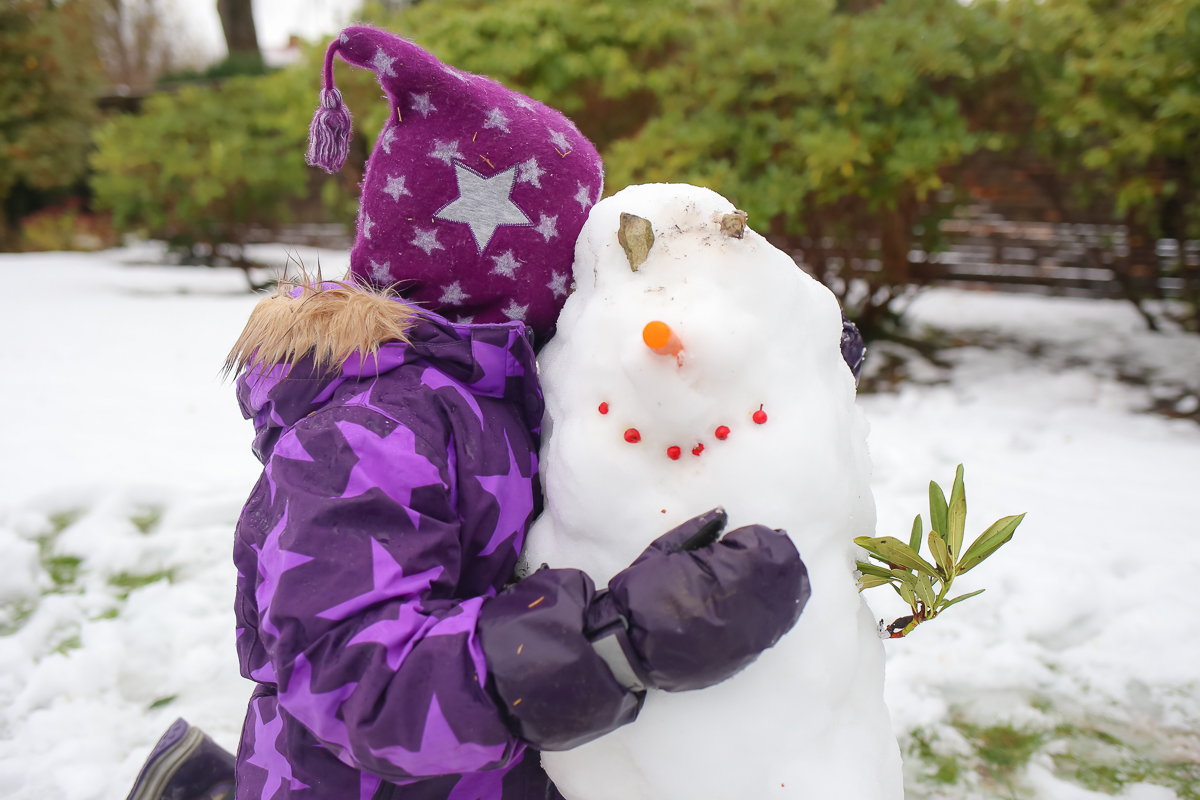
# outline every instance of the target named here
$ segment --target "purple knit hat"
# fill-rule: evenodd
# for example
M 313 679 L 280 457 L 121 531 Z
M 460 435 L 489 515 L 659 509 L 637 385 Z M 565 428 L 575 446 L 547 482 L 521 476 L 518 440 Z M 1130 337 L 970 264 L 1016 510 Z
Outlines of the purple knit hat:
M 602 194 L 603 166 L 595 147 L 560 113 L 484 77 L 463 72 L 442 63 L 410 41 L 381 30 L 358 26 L 346 28 L 326 52 L 321 104 L 310 129 L 309 163 L 335 173 L 345 162 L 351 130 L 350 115 L 333 83 L 333 60 L 335 53 L 348 63 L 374 70 L 392 109 L 367 165 L 361 197 L 356 241 L 351 254 L 351 272 L 377 286 L 394 285 L 406 297 L 455 321 L 485 323 L 521 319 L 542 337 L 551 332 L 568 291 L 575 241 L 590 209 Z

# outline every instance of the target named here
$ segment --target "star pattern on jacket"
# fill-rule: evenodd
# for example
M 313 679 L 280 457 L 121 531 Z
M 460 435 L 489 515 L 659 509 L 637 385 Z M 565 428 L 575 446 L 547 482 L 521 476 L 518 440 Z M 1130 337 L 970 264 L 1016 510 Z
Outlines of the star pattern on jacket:
M 516 279 L 515 270 L 524 264 L 516 259 L 512 250 L 508 250 L 499 256 L 492 256 L 494 267 L 489 274 L 498 274 L 511 279 Z
M 514 377 L 524 376 L 524 371 L 519 363 L 509 362 L 505 366 L 512 369 L 510 373 L 508 369 L 499 368 L 487 370 L 479 379 L 466 385 L 475 392 L 486 394 L 503 394 L 506 380 L 510 374 Z M 505 362 L 498 360 L 500 356 L 508 352 L 505 348 L 477 339 L 471 339 L 471 346 L 472 355 L 479 364 L 500 364 Z
M 541 214 L 539 223 L 533 230 L 543 236 L 546 242 L 558 235 L 556 225 L 558 216 L 549 216 L 545 214 Z
M 541 189 L 540 178 L 546 171 L 541 169 L 535 157 L 531 157 L 518 165 L 518 173 L 517 182 L 522 183 L 528 183 L 532 185 L 536 188 Z
M 267 775 L 263 786 L 262 797 L 273 797 L 286 781 L 291 791 L 311 787 L 293 777 L 291 765 L 285 756 L 278 751 L 276 744 L 283 728 L 283 716 L 277 712 L 275 718 L 268 723 L 263 721 L 262 708 L 264 701 L 260 699 L 252 703 L 254 707 L 254 752 L 246 762 L 267 771 Z
M 386 179 L 386 185 L 383 191 L 387 195 L 391 196 L 393 200 L 398 202 L 401 196 L 412 196 L 412 193 L 405 186 L 406 180 L 406 176 L 402 175 L 398 176 L 393 176 L 389 175 Z
M 407 603 L 400 606 L 397 619 L 384 619 L 367 626 L 349 641 L 348 645 L 365 644 L 378 644 L 384 647 L 385 662 L 390 670 L 396 671 L 408 656 L 416 644 L 436 626 L 438 619 L 421 613 L 415 604 Z
M 273 476 L 276 458 L 284 458 L 311 462 L 315 460 L 307 453 L 297 436 L 286 436 L 281 438 L 272 452 L 273 457 L 267 464 L 264 470 L 267 480 L 271 502 L 273 503 L 277 486 Z M 262 381 L 263 385 L 275 385 L 269 381 Z
M 251 678 L 261 683 L 277 683 L 278 681 L 274 663 L 268 658 L 263 666 L 250 671 Z
M 373 605 L 395 599 L 408 600 L 418 598 L 422 592 L 428 591 L 434 582 L 442 573 L 444 567 L 436 566 L 409 576 L 405 575 L 402 566 L 379 541 L 371 537 L 372 589 L 318 613 L 317 617 L 330 620 L 340 620 L 345 619 Z
M 261 581 L 256 588 L 255 595 L 262 630 L 278 638 L 279 631 L 270 618 L 270 608 L 282 576 L 289 571 L 313 560 L 310 556 L 282 549 L 280 539 L 287 526 L 288 515 L 286 507 L 279 521 L 265 539 L 258 555 L 258 568 Z
M 499 107 L 491 109 L 483 125 L 484 129 L 498 129 L 507 134 L 511 132 L 509 126 L 510 120 Z
M 454 162 L 459 193 L 458 197 L 433 215 L 435 219 L 468 224 L 480 254 L 486 248 L 497 228 L 504 226 L 528 226 L 531 222 L 526 215 L 511 199 L 517 169 L 515 165 L 490 177 L 486 177 L 460 163 Z
M 420 514 L 410 507 L 412 490 L 418 488 L 442 483 L 439 468 L 416 451 L 416 436 L 408 427 L 399 424 L 385 436 L 380 436 L 364 426 L 344 420 L 335 424 L 358 459 L 351 472 L 341 497 L 345 499 L 360 496 L 373 489 L 378 489 L 386 496 L 403 507 L 414 527 L 419 527 Z M 412 453 L 402 466 L 384 462 L 380 453 L 386 451 Z
M 463 385 L 436 369 L 429 367 L 422 374 L 421 385 L 434 390 L 446 387 L 453 388 L 472 411 L 482 425 L 484 421 L 483 413 L 476 398 Z
M 506 747 L 503 743 L 495 745 L 482 745 L 471 742 L 462 742 L 454 733 L 441 709 L 435 692 L 431 698 L 423 730 L 421 743 L 415 752 L 398 745 L 377 749 L 371 747 L 371 753 L 375 756 L 386 760 L 411 775 L 422 776 L 475 772 L 503 757 Z
M 532 493 L 529 489 L 531 478 L 522 475 L 506 431 L 505 439 L 509 461 L 507 474 L 476 477 L 482 488 L 494 497 L 499 510 L 496 526 L 488 543 L 479 555 L 483 556 L 492 553 L 506 540 L 514 539 L 513 544 L 518 549 L 523 539 L 525 524 L 534 507 Z M 531 452 L 531 461 L 537 458 Z
M 422 118 L 428 118 L 429 114 L 438 110 L 431 101 L 430 93 L 418 94 L 414 93 L 409 94 L 412 109 L 421 114 Z
M 445 800 L 502 800 L 503 794 L 503 779 L 508 769 L 486 770 L 463 774 L 447 796 Z
M 433 250 L 444 250 L 445 246 L 440 243 L 437 238 L 437 229 L 424 229 L 414 226 L 415 237 L 410 243 L 424 251 L 430 256 Z
M 346 723 L 336 717 L 336 712 L 357 687 L 357 682 L 349 682 L 329 692 L 314 692 L 312 686 L 313 679 L 312 665 L 302 652 L 296 656 L 287 686 L 279 691 L 280 705 L 286 709 L 322 742 L 335 745 L 347 752 L 346 757 L 334 751 L 344 763 L 353 766 L 348 729 Z
M 461 633 L 474 634 L 478 619 L 478 611 L 484 598 L 472 598 L 459 605 L 459 613 L 441 617 L 423 614 L 418 603 L 408 603 L 400 605 L 397 619 L 382 619 L 365 628 L 350 640 L 348 644 L 377 644 L 384 647 L 385 662 L 391 670 L 396 671 L 420 641 L 431 637 L 455 635 Z M 481 659 L 474 664 L 482 683 L 486 676 L 486 661 Z

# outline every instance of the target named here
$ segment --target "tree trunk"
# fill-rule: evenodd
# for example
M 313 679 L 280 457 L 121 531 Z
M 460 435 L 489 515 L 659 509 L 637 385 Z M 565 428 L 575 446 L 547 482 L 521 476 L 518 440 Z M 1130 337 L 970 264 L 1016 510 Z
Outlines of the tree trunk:
M 252 0 L 217 0 L 217 6 L 223 29 L 229 55 L 231 59 L 244 58 L 261 59 L 252 10 Z

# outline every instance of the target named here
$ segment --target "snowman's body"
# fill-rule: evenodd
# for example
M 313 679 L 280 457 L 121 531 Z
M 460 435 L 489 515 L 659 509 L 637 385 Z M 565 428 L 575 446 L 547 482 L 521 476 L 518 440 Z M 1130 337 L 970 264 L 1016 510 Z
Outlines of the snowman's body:
M 813 593 L 796 627 L 739 675 L 708 689 L 674 694 L 651 689 L 638 721 L 572 751 L 542 754 L 544 766 L 567 800 L 756 800 L 761 797 L 818 800 L 899 800 L 903 796 L 899 753 L 883 700 L 884 654 L 872 616 L 855 588 L 852 539 L 874 531 L 865 420 L 854 403 L 854 380 L 840 353 L 841 313 L 831 293 L 796 267 L 792 260 L 749 229 L 741 240 L 721 232 L 721 220 L 734 207 L 710 190 L 672 184 L 629 188 L 595 206 L 576 246 L 575 289 L 539 362 L 547 406 L 541 462 L 548 506 L 528 536 L 523 562 L 583 569 L 601 587 L 661 533 L 719 504 L 729 511 L 729 529 L 754 522 L 788 531 L 809 570 Z M 622 211 L 650 220 L 656 240 L 636 273 L 617 239 Z M 682 364 L 643 343 L 643 326 L 654 319 L 668 324 L 683 344 Z M 768 419 L 760 425 L 751 417 L 761 406 Z M 641 437 L 635 444 L 623 436 L 632 427 Z M 721 425 L 730 429 L 724 441 L 714 434 Z M 672 445 L 682 450 L 677 461 L 667 455 Z

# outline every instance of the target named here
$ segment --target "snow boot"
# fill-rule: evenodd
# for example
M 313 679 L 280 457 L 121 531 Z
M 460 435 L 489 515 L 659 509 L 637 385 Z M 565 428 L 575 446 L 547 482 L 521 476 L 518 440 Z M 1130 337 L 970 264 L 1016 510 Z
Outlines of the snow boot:
M 127 800 L 232 800 L 234 791 L 235 757 L 214 742 L 198 728 L 190 725 L 182 718 L 175 721 L 154 747 L 141 770 Z

